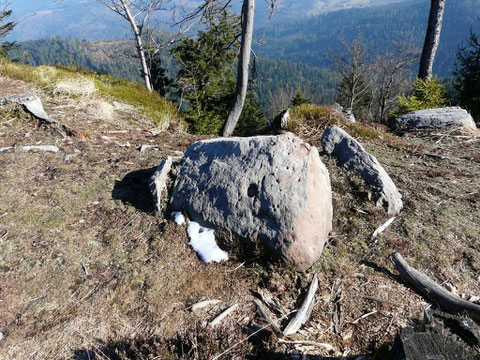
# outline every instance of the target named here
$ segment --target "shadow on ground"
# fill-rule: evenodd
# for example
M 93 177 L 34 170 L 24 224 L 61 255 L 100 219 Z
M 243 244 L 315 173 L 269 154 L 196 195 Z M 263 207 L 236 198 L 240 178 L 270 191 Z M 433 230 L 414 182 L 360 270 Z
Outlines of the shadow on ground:
M 117 180 L 112 191 L 112 199 L 120 200 L 125 204 L 130 205 L 141 211 L 149 213 L 154 211 L 154 205 L 151 193 L 149 189 L 149 179 L 155 171 L 157 167 L 151 167 L 153 168 L 137 170 L 129 173 L 120 181 Z

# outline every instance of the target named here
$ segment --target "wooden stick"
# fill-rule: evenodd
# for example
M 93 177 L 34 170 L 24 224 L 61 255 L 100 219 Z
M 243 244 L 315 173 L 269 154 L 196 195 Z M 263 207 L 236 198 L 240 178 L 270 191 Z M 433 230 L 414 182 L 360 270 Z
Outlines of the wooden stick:
M 240 306 L 238 304 L 234 304 L 228 308 L 216 317 L 210 324 L 211 327 L 215 327 L 216 325 L 220 324 L 223 319 L 228 316 Z
M 311 346 L 318 347 L 329 351 L 333 351 L 334 349 L 332 345 L 325 343 L 319 343 L 311 341 L 304 341 L 300 340 L 292 341 L 281 339 L 277 340 L 281 343 L 288 344 L 298 345 Z
M 399 307 L 403 307 L 403 305 L 399 303 L 394 302 L 389 300 L 379 298 L 366 295 L 368 296 L 363 296 L 363 298 L 369 300 L 377 302 L 386 303 Z
M 404 279 L 420 292 L 424 296 L 436 303 L 447 312 L 454 314 L 465 313 L 473 319 L 480 322 L 480 306 L 457 296 L 448 291 L 426 275 L 410 266 L 399 253 L 394 253 L 391 258 L 396 267 Z
M 310 285 L 305 299 L 302 304 L 300 308 L 284 330 L 283 333 L 285 335 L 289 335 L 293 334 L 299 330 L 302 325 L 306 323 L 310 316 L 313 309 L 314 301 L 315 294 L 318 287 L 318 279 L 316 273 Z
M 209 300 L 198 302 L 192 305 L 191 306 L 190 308 L 192 312 L 194 312 L 198 311 L 207 307 L 211 307 L 218 304 L 222 302 L 223 301 L 215 299 L 213 300 Z
M 356 324 L 361 320 L 367 318 L 367 317 L 372 315 L 378 312 L 376 311 L 378 310 L 374 310 L 374 311 L 367 313 L 361 316 L 355 320 L 349 323 L 352 324 Z
M 282 334 L 282 331 L 280 330 L 280 326 L 273 320 L 270 318 L 263 307 L 262 303 L 258 299 L 254 299 L 254 303 L 255 303 L 259 311 L 263 318 L 267 323 L 271 325 L 272 329 L 278 334 Z
M 381 233 L 389 226 L 391 225 L 391 224 L 395 219 L 395 217 L 393 217 L 388 220 L 382 225 L 376 229 L 372 235 L 372 239 L 374 239 Z

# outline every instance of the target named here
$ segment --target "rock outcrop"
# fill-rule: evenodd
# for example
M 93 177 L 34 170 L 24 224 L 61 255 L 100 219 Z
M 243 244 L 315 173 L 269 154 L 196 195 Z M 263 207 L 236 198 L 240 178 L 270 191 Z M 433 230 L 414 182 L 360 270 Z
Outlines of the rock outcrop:
M 182 160 L 181 165 L 171 198 L 171 205 L 174 210 L 186 212 L 192 220 L 208 227 L 227 229 L 245 239 L 258 239 L 279 256 L 295 263 L 300 270 L 306 270 L 318 259 L 322 252 L 324 244 L 332 227 L 332 198 L 330 181 L 328 171 L 320 159 L 317 149 L 309 145 L 289 132 L 278 136 L 261 136 L 246 138 L 227 138 L 199 141 L 189 147 Z
M 458 107 L 447 107 L 444 108 L 421 110 L 408 113 L 394 120 L 392 125 L 396 129 L 406 130 L 411 129 L 440 128 L 455 126 L 463 126 L 475 129 L 476 127 L 475 123 L 471 115 L 465 110 Z
M 151 177 L 149 183 L 149 187 L 153 197 L 156 210 L 160 212 L 164 211 L 164 206 L 166 202 L 162 197 L 162 193 L 167 190 L 167 183 L 170 172 L 172 168 L 172 157 L 168 157 L 164 158 L 154 173 Z
M 322 136 L 322 144 L 326 153 L 336 158 L 340 166 L 346 169 L 357 173 L 362 176 L 366 183 L 375 190 L 375 201 L 379 204 L 385 205 L 389 214 L 396 214 L 403 208 L 402 197 L 392 180 L 385 170 L 380 164 L 377 159 L 366 151 L 360 143 L 359 143 L 343 130 L 336 126 L 331 126 L 325 130 Z

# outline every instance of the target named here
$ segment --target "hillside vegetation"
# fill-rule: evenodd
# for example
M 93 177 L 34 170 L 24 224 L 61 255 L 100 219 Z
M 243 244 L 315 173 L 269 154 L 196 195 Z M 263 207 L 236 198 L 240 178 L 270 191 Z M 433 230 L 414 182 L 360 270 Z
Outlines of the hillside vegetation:
M 65 138 L 48 126 L 40 126 L 19 108 L 3 109 L 0 115 L 0 148 L 13 147 L 0 153 L 0 307 L 0 359 L 210 359 L 220 355 L 220 359 L 290 359 L 300 353 L 308 359 L 373 357 L 384 360 L 398 330 L 416 321 L 431 305 L 400 280 L 387 256 L 399 250 L 411 264 L 466 298 L 477 294 L 480 269 L 480 182 L 480 139 L 475 132 L 417 133 L 402 137 L 389 132 L 383 125 L 362 122 L 349 126 L 328 107 L 305 104 L 292 111 L 292 130 L 321 150 L 320 137 L 325 126 L 335 123 L 346 129 L 378 158 L 402 193 L 405 207 L 389 228 L 375 240 L 371 234 L 389 218 L 369 200 L 369 191 L 360 179 L 339 169 L 333 160 L 321 153 L 333 184 L 334 226 L 321 259 L 303 275 L 279 262 L 267 263 L 260 248 L 243 247 L 229 236 L 219 236 L 220 245 L 229 252 L 231 260 L 223 264 L 203 264 L 189 246 L 185 228 L 176 226 L 167 214 L 155 213 L 147 181 L 164 156 L 179 157 L 191 143 L 207 137 L 193 136 L 167 126 L 173 121 L 180 121 L 173 105 L 157 95 L 148 94 L 140 84 L 70 68 L 48 66 L 32 67 L 7 63 L 0 65 L 0 97 L 33 91 L 40 97 L 48 114 L 76 132 Z M 277 301 L 286 315 L 293 312 L 315 273 L 319 279 L 319 289 L 311 319 L 293 339 L 331 344 L 331 350 L 280 342 L 274 333 L 262 332 L 247 339 L 252 330 L 264 325 L 255 309 L 253 291 L 265 293 Z M 207 325 L 223 308 L 239 303 L 238 309 L 215 329 Z M 61 148 L 57 153 L 21 151 L 19 145 L 52 144 Z M 198 301 L 216 299 L 223 301 L 206 312 L 192 312 L 190 306 Z M 134 105 L 134 110 L 116 110 L 112 105 L 114 100 Z M 280 321 L 283 327 L 288 319 L 285 315 Z

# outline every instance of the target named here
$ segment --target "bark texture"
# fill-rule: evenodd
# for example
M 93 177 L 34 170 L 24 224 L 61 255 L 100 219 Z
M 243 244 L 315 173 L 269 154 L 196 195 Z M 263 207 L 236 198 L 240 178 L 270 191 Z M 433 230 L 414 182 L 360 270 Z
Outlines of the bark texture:
M 432 78 L 433 74 L 433 67 L 434 61 L 439 44 L 445 6 L 446 0 L 431 0 L 431 5 L 426 35 L 420 63 L 418 79 L 419 78 L 424 80 Z
M 231 136 L 239 119 L 242 112 L 246 96 L 249 77 L 249 70 L 251 47 L 253 35 L 255 4 L 255 0 L 244 0 L 242 12 L 242 37 L 239 57 L 236 88 L 234 102 L 231 109 L 223 131 L 223 136 L 227 137 Z

